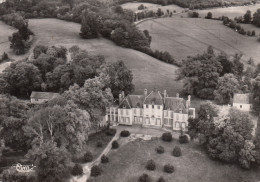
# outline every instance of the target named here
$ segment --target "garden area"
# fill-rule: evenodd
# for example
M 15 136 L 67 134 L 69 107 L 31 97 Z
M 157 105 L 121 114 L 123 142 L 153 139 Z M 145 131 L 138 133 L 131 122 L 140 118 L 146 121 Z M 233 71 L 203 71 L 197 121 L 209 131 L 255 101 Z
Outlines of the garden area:
M 225 164 L 210 159 L 200 145 L 196 142 L 191 142 L 188 144 L 181 144 L 176 140 L 169 142 L 165 142 L 158 138 L 156 138 L 149 141 L 137 140 L 121 146 L 116 150 L 111 150 L 108 156 L 110 162 L 98 165 L 102 169 L 102 173 L 96 177 L 91 177 L 87 182 L 101 182 L 105 181 L 122 182 L 120 181 L 135 182 L 139 180 L 141 175 L 142 179 L 148 178 L 152 181 L 157 181 L 162 176 L 166 182 L 174 181 L 179 182 L 188 181 L 197 181 L 206 182 L 211 181 L 215 182 L 224 181 L 236 182 L 239 181 L 245 181 L 249 182 L 258 181 L 260 177 L 259 169 L 254 169 L 249 171 L 241 169 L 239 166 Z M 173 156 L 173 150 L 175 146 L 179 146 L 181 149 L 181 156 L 177 157 Z M 170 173 L 165 172 L 165 165 L 172 164 L 174 172 Z M 160 146 L 164 148 L 164 152 L 160 153 L 155 149 Z M 154 163 L 155 166 L 149 164 L 149 168 L 147 163 Z M 120 145 L 120 140 L 126 140 L 122 138 L 118 140 Z M 147 173 L 148 177 L 143 175 Z

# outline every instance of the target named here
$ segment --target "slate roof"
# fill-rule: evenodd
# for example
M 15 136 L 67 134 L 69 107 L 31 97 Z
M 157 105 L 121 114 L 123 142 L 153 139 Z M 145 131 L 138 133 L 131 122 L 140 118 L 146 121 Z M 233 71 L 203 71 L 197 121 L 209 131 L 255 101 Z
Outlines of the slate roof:
M 250 94 L 234 94 L 233 101 L 233 103 L 246 104 L 251 104 L 252 102 L 252 95 Z
M 39 99 L 49 99 L 49 100 L 54 98 L 58 96 L 59 94 L 60 93 L 48 92 L 39 92 L 33 91 L 31 94 L 30 98 Z
M 144 95 L 129 95 L 128 98 L 129 103 L 132 108 L 141 108 L 143 107 L 143 103 L 145 98 Z
M 159 91 L 153 91 L 145 98 L 144 103 L 145 104 L 150 104 L 159 105 L 163 105 L 163 99 Z
M 131 107 L 130 103 L 129 102 L 129 96 L 128 96 L 126 97 L 125 97 L 121 103 L 120 102 L 119 108 L 123 108 L 130 109 Z
M 171 97 L 166 97 L 165 100 L 165 105 L 164 109 L 167 110 L 171 110 L 177 112 L 179 112 L 180 109 L 182 109 L 182 113 L 186 113 L 185 102 L 183 98 Z

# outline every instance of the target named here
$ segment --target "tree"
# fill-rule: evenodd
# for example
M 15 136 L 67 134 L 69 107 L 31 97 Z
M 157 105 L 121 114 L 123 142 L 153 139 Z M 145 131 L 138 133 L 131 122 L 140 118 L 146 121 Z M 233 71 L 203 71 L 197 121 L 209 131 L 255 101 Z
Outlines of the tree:
M 69 152 L 74 153 L 81 151 L 86 142 L 88 138 L 88 133 L 90 126 L 90 121 L 89 114 L 85 111 L 78 108 L 72 101 L 68 101 L 66 105 L 62 107 L 58 105 L 53 107 L 49 107 L 43 108 L 35 112 L 32 112 L 31 116 L 27 123 L 25 127 L 23 128 L 27 136 L 33 139 L 32 146 L 40 146 L 46 143 L 51 142 L 56 144 L 58 148 L 65 147 Z
M 21 129 L 26 124 L 27 118 L 27 110 L 29 109 L 27 105 L 23 102 L 12 96 L 8 95 L 4 95 L 0 94 L 0 126 L 1 130 L 0 134 L 0 138 L 4 140 L 6 146 L 10 147 L 15 150 L 20 150 L 27 151 L 29 144 L 28 146 L 29 139 L 24 133 Z
M 251 23 L 252 18 L 251 11 L 249 10 L 247 10 L 246 14 L 244 16 L 244 23 Z
M 134 85 L 132 84 L 133 76 L 132 72 L 126 67 L 123 61 L 118 61 L 114 63 L 108 63 L 102 66 L 102 72 L 103 74 L 108 76 L 109 77 L 109 81 L 106 83 L 106 87 L 109 88 L 110 88 L 114 98 L 118 98 L 119 95 L 123 90 L 127 96 L 128 95 L 134 91 Z
M 98 77 L 94 77 L 96 78 L 86 80 L 84 86 L 80 88 L 76 83 L 75 85 L 70 87 L 69 90 L 64 93 L 65 97 L 72 100 L 81 108 L 85 110 L 87 110 L 90 115 L 90 118 L 92 126 L 97 127 L 99 121 L 97 117 L 98 115 L 99 117 L 101 113 L 105 112 L 106 107 L 112 102 L 113 98 L 110 88 L 106 88 L 106 84 L 109 80 L 109 78 L 102 74 Z
M 230 103 L 230 101 L 233 97 L 234 93 L 240 92 L 239 91 L 239 83 L 235 76 L 232 74 L 225 74 L 223 77 L 219 77 L 218 84 L 218 85 L 214 93 L 215 99 L 217 103 L 222 104 L 226 104 Z
M 157 13 L 158 18 L 159 17 L 163 15 L 163 13 L 161 9 L 162 8 L 158 8 Z
M 252 23 L 258 27 L 260 27 L 260 9 L 258 9 L 253 15 L 253 22 Z
M 30 63 L 26 61 L 19 61 L 14 63 L 13 63 L 7 68 L 3 71 L 3 73 L 2 77 L 8 85 L 10 94 L 13 95 L 21 97 L 29 97 L 31 91 L 38 90 L 41 88 L 42 79 L 41 78 L 41 74 L 38 68 L 31 63 Z
M 74 3 L 74 0 L 62 0 L 62 2 L 67 4 L 71 7 L 69 8 L 72 9 L 74 5 L 75 1 Z
M 257 113 L 259 113 L 260 111 L 260 74 L 258 74 L 258 76 L 253 80 L 252 87 L 252 94 L 253 110 Z
M 142 3 L 139 7 L 138 5 L 138 10 L 141 10 L 145 9 L 144 5 Z
M 90 11 L 84 10 L 82 14 L 81 31 L 80 36 L 85 39 L 97 38 L 98 36 L 98 25 L 97 16 L 94 12 Z
M 30 158 L 37 167 L 36 170 L 37 179 L 42 182 L 62 182 L 69 177 L 70 172 L 69 167 L 70 160 L 70 156 L 66 149 L 62 147 L 61 148 L 57 147 L 56 143 L 54 143 L 50 141 L 46 141 L 39 146 L 33 146 L 33 148 L 28 152 L 27 157 Z
M 208 12 L 207 16 L 204 18 L 208 19 L 212 19 L 212 13 L 210 12 Z

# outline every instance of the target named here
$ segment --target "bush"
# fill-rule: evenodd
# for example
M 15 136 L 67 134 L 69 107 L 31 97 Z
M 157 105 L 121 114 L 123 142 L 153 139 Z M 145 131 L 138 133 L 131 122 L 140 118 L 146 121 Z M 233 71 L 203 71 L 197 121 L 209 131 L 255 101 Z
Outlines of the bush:
M 117 149 L 119 146 L 118 142 L 116 140 L 112 142 L 112 149 Z
M 84 162 L 91 162 L 93 160 L 93 156 L 91 152 L 89 151 L 87 151 L 84 156 Z
M 8 54 L 4 52 L 0 58 L 0 63 L 4 62 L 5 61 L 9 60 L 9 58 Z
M 166 182 L 166 181 L 162 176 L 156 181 L 159 182 Z
M 186 135 L 180 135 L 179 138 L 179 142 L 180 144 L 189 143 L 189 137 Z
M 72 169 L 71 174 L 74 176 L 79 176 L 83 174 L 83 169 L 81 165 L 79 164 L 75 164 L 73 168 Z
M 172 155 L 176 157 L 180 157 L 182 155 L 181 150 L 182 149 L 178 146 L 174 146 L 176 147 L 173 149 Z
M 95 165 L 91 168 L 91 176 L 96 177 L 100 175 L 101 175 L 102 171 L 102 170 L 99 166 Z
M 210 12 L 208 12 L 207 16 L 204 18 L 208 19 L 212 19 L 212 13 Z
M 253 36 L 257 35 L 255 34 L 255 30 L 253 30 L 251 34 Z
M 143 174 L 139 177 L 138 182 L 151 182 L 151 178 L 146 174 Z
M 130 136 L 130 132 L 126 130 L 122 130 L 124 131 L 121 131 L 120 136 L 122 137 L 126 137 Z
M 169 173 L 173 173 L 174 171 L 174 166 L 170 164 L 166 164 L 164 167 L 164 172 Z
M 159 145 L 156 149 L 156 151 L 159 155 L 160 154 L 164 153 L 165 149 L 164 151 L 164 147 L 160 146 Z
M 100 141 L 98 141 L 96 147 L 100 148 L 103 147 L 103 143 Z
M 106 135 L 110 136 L 114 136 L 116 133 L 116 129 L 112 128 L 110 128 L 106 131 Z
M 11 169 L 4 170 L 2 173 L 2 178 L 3 182 L 36 182 L 36 177 L 31 173 L 23 173 L 17 172 L 15 168 L 9 168 Z
M 102 163 L 108 163 L 109 162 L 109 158 L 105 155 L 102 155 L 101 160 Z
M 146 169 L 149 170 L 153 171 L 154 170 L 156 169 L 156 165 L 154 161 L 152 160 L 148 160 L 146 165 Z
M 170 132 L 166 132 L 162 134 L 162 140 L 167 142 L 171 142 L 172 140 L 172 134 Z

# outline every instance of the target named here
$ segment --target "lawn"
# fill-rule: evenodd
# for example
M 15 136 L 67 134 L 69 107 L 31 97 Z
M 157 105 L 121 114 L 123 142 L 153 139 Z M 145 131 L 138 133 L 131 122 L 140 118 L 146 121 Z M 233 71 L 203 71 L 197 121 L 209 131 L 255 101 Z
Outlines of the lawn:
M 247 12 L 245 11 L 249 10 L 253 13 L 252 14 L 257 11 L 260 7 L 260 4 L 255 4 L 257 5 L 241 6 L 234 7 L 222 8 L 218 8 L 210 9 L 200 10 L 198 11 L 201 17 L 205 17 L 206 16 L 208 12 L 212 12 L 213 16 L 217 18 L 223 16 L 227 16 L 232 19 L 236 17 L 242 16 Z
M 181 7 L 176 5 L 172 5 L 162 6 L 158 4 L 148 3 L 134 2 L 131 2 L 127 3 L 120 5 L 125 9 L 129 9 L 135 12 L 146 11 L 153 10 L 155 13 L 159 7 L 162 11 L 166 13 L 167 9 L 172 12 L 173 11 L 175 10 L 177 14 L 178 13 L 185 11 L 183 10 L 185 9 Z M 138 7 L 142 4 L 146 7 L 147 7 L 146 9 L 142 10 L 138 10 Z
M 138 27 L 142 30 L 147 29 L 150 33 L 152 37 L 152 41 L 151 45 L 152 49 L 159 49 L 168 51 L 178 60 L 182 60 L 189 56 L 195 55 L 201 53 L 205 51 L 209 45 L 213 46 L 215 50 L 219 51 L 223 51 L 231 55 L 236 53 L 240 53 L 244 55 L 242 59 L 247 60 L 251 57 L 257 62 L 260 63 L 259 56 L 260 58 L 260 46 L 255 37 L 250 37 L 239 34 L 233 30 L 229 28 L 224 26 L 221 21 L 203 19 L 201 18 L 183 18 L 174 16 L 176 17 L 170 18 L 165 18 L 161 19 L 149 20 L 139 24 Z
M 95 178 L 91 177 L 87 182 L 102 182 L 106 181 L 121 182 L 137 182 L 140 175 L 146 172 L 152 179 L 152 181 L 156 181 L 161 175 L 169 182 L 195 182 L 193 181 L 208 182 L 255 182 L 260 180 L 260 170 L 243 170 L 239 167 L 234 165 L 228 165 L 209 159 L 207 155 L 197 143 L 193 143 L 180 145 L 177 141 L 174 141 L 170 143 L 163 142 L 159 139 L 155 139 L 150 141 L 145 141 L 137 140 L 122 146 L 117 150 L 112 150 L 109 154 L 109 163 L 100 165 L 103 171 L 102 175 Z M 181 146 L 183 156 L 178 158 L 171 155 L 172 149 L 177 145 Z M 145 169 L 146 162 L 151 159 L 155 160 L 156 166 L 156 171 L 149 171 Z M 175 169 L 175 173 L 169 174 L 163 172 L 163 166 L 168 163 L 174 165 Z M 157 154 L 154 149 L 160 145 L 165 148 L 165 154 Z

